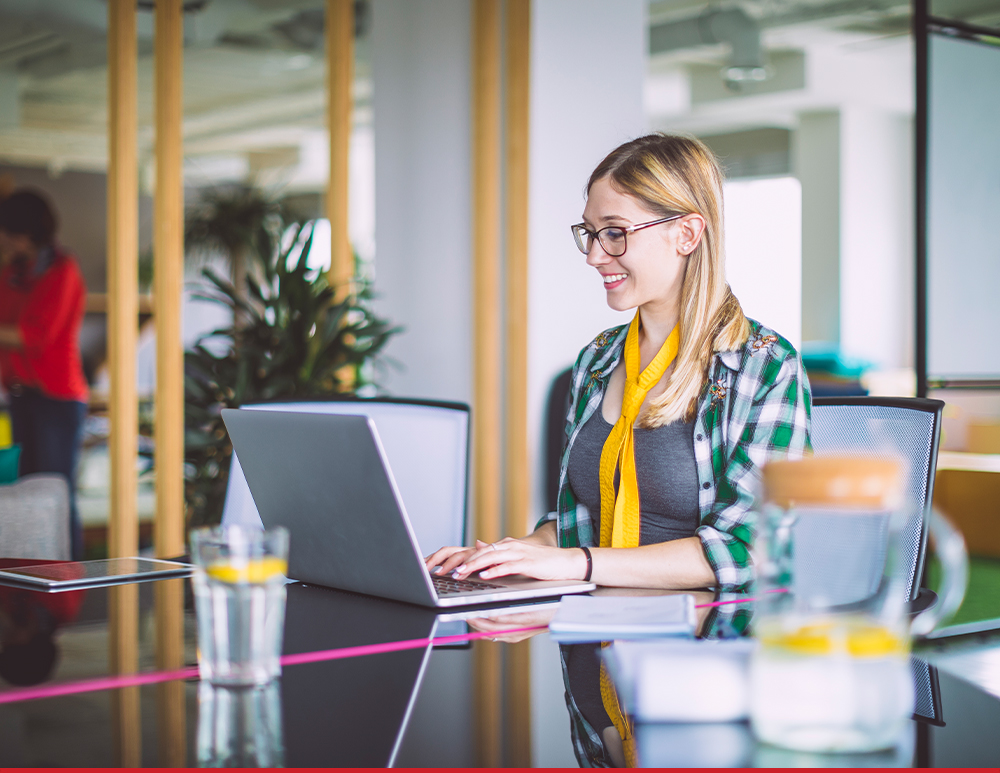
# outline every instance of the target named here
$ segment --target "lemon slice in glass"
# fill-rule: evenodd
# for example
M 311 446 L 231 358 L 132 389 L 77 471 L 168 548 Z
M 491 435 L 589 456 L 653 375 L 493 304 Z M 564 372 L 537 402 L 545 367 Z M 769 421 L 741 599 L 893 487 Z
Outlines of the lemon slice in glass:
M 835 654 L 847 654 L 852 657 L 867 658 L 903 655 L 907 652 L 906 642 L 899 635 L 882 625 L 867 623 L 852 623 L 845 626 L 825 622 L 806 625 L 791 631 L 769 631 L 759 636 L 764 646 L 803 656 L 827 656 Z
M 240 583 L 249 583 L 260 584 L 287 573 L 287 560 L 275 557 L 263 557 L 251 559 L 238 565 L 226 562 L 220 562 L 206 567 L 206 574 L 211 578 L 218 581 L 231 584 Z

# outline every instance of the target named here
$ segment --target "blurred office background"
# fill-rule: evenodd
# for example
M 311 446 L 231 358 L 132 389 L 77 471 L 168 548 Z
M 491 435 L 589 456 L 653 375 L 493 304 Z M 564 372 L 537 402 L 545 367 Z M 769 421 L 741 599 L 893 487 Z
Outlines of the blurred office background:
M 530 505 L 526 514 L 501 495 L 502 531 L 521 533 L 544 511 L 543 443 L 546 400 L 551 382 L 598 331 L 629 319 L 606 308 L 601 284 L 573 246 L 568 227 L 581 218 L 585 180 L 604 154 L 624 140 L 650 130 L 693 133 L 718 152 L 726 172 L 727 266 L 732 286 L 749 315 L 781 332 L 805 353 L 817 391 L 915 395 L 914 158 L 915 67 L 910 1 L 890 0 L 534 0 L 530 1 L 527 202 L 503 202 L 501 219 L 525 206 L 526 286 L 500 285 L 500 323 L 518 322 L 504 300 L 525 291 L 527 340 L 522 383 L 526 396 L 522 413 L 503 419 L 523 426 Z M 360 0 L 353 4 L 353 74 L 349 153 L 349 236 L 360 274 L 373 282 L 377 312 L 403 329 L 386 346 L 379 387 L 389 394 L 477 403 L 474 267 L 474 0 Z M 318 221 L 309 265 L 329 268 L 332 239 L 326 212 L 329 167 L 324 0 L 183 0 L 183 188 L 188 207 L 210 193 L 248 185 Z M 0 0 L 0 186 L 34 186 L 48 192 L 62 216 L 60 240 L 78 256 L 90 294 L 83 342 L 93 386 L 93 444 L 81 467 L 81 504 L 86 524 L 98 534 L 108 518 L 108 457 L 100 442 L 109 382 L 104 350 L 107 297 L 108 4 L 105 0 Z M 156 178 L 153 83 L 154 0 L 138 0 L 138 260 L 152 251 Z M 999 453 L 1000 395 L 996 391 L 948 391 L 943 449 Z M 221 252 L 186 262 L 182 337 L 185 347 L 227 321 L 226 309 L 197 299 L 203 265 L 223 264 Z M 538 705 L 531 719 L 532 763 L 563 764 L 570 760 L 562 706 Z M 155 400 L 156 360 L 154 309 L 141 291 L 135 382 L 140 406 Z M 933 14 L 1000 28 L 1000 1 L 934 0 Z M 148 462 L 139 461 L 138 519 L 151 525 L 156 491 Z M 536 684 L 559 678 L 549 669 L 533 665 Z M 511 230 L 498 237 L 501 255 Z

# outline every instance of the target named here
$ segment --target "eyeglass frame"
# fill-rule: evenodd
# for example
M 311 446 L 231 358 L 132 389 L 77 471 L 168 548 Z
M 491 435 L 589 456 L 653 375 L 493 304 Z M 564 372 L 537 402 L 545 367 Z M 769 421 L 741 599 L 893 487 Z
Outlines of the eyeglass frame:
M 585 251 L 579 238 L 577 229 L 581 229 L 599 242 L 602 249 L 609 257 L 621 257 L 627 252 L 627 235 L 643 229 L 679 219 L 691 213 L 682 213 L 675 215 L 626 227 L 618 226 L 608 226 L 592 232 L 583 222 L 570 226 L 573 234 L 575 243 L 582 254 L 589 255 L 589 250 Z M 613 229 L 622 231 L 623 235 L 624 248 L 621 253 L 613 254 L 607 250 L 600 236 L 602 232 Z M 590 244 L 592 250 L 593 242 Z

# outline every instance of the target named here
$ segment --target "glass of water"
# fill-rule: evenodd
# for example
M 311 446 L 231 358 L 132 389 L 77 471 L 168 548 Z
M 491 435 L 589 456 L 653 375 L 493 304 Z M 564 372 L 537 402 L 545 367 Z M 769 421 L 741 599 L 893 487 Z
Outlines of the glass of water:
M 281 527 L 265 531 L 232 526 L 197 530 L 191 533 L 191 555 L 196 568 L 193 580 L 198 627 L 199 667 L 201 679 L 216 685 L 244 686 L 265 684 L 279 675 L 284 620 L 288 543 L 288 532 Z

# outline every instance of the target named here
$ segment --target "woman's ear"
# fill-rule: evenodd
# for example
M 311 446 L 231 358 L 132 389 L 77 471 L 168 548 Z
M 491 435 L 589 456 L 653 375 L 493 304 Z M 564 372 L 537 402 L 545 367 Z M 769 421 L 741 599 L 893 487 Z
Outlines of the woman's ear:
M 677 248 L 679 253 L 684 256 L 688 256 L 695 251 L 699 244 L 706 226 L 706 220 L 699 214 L 693 213 L 679 220 Z

